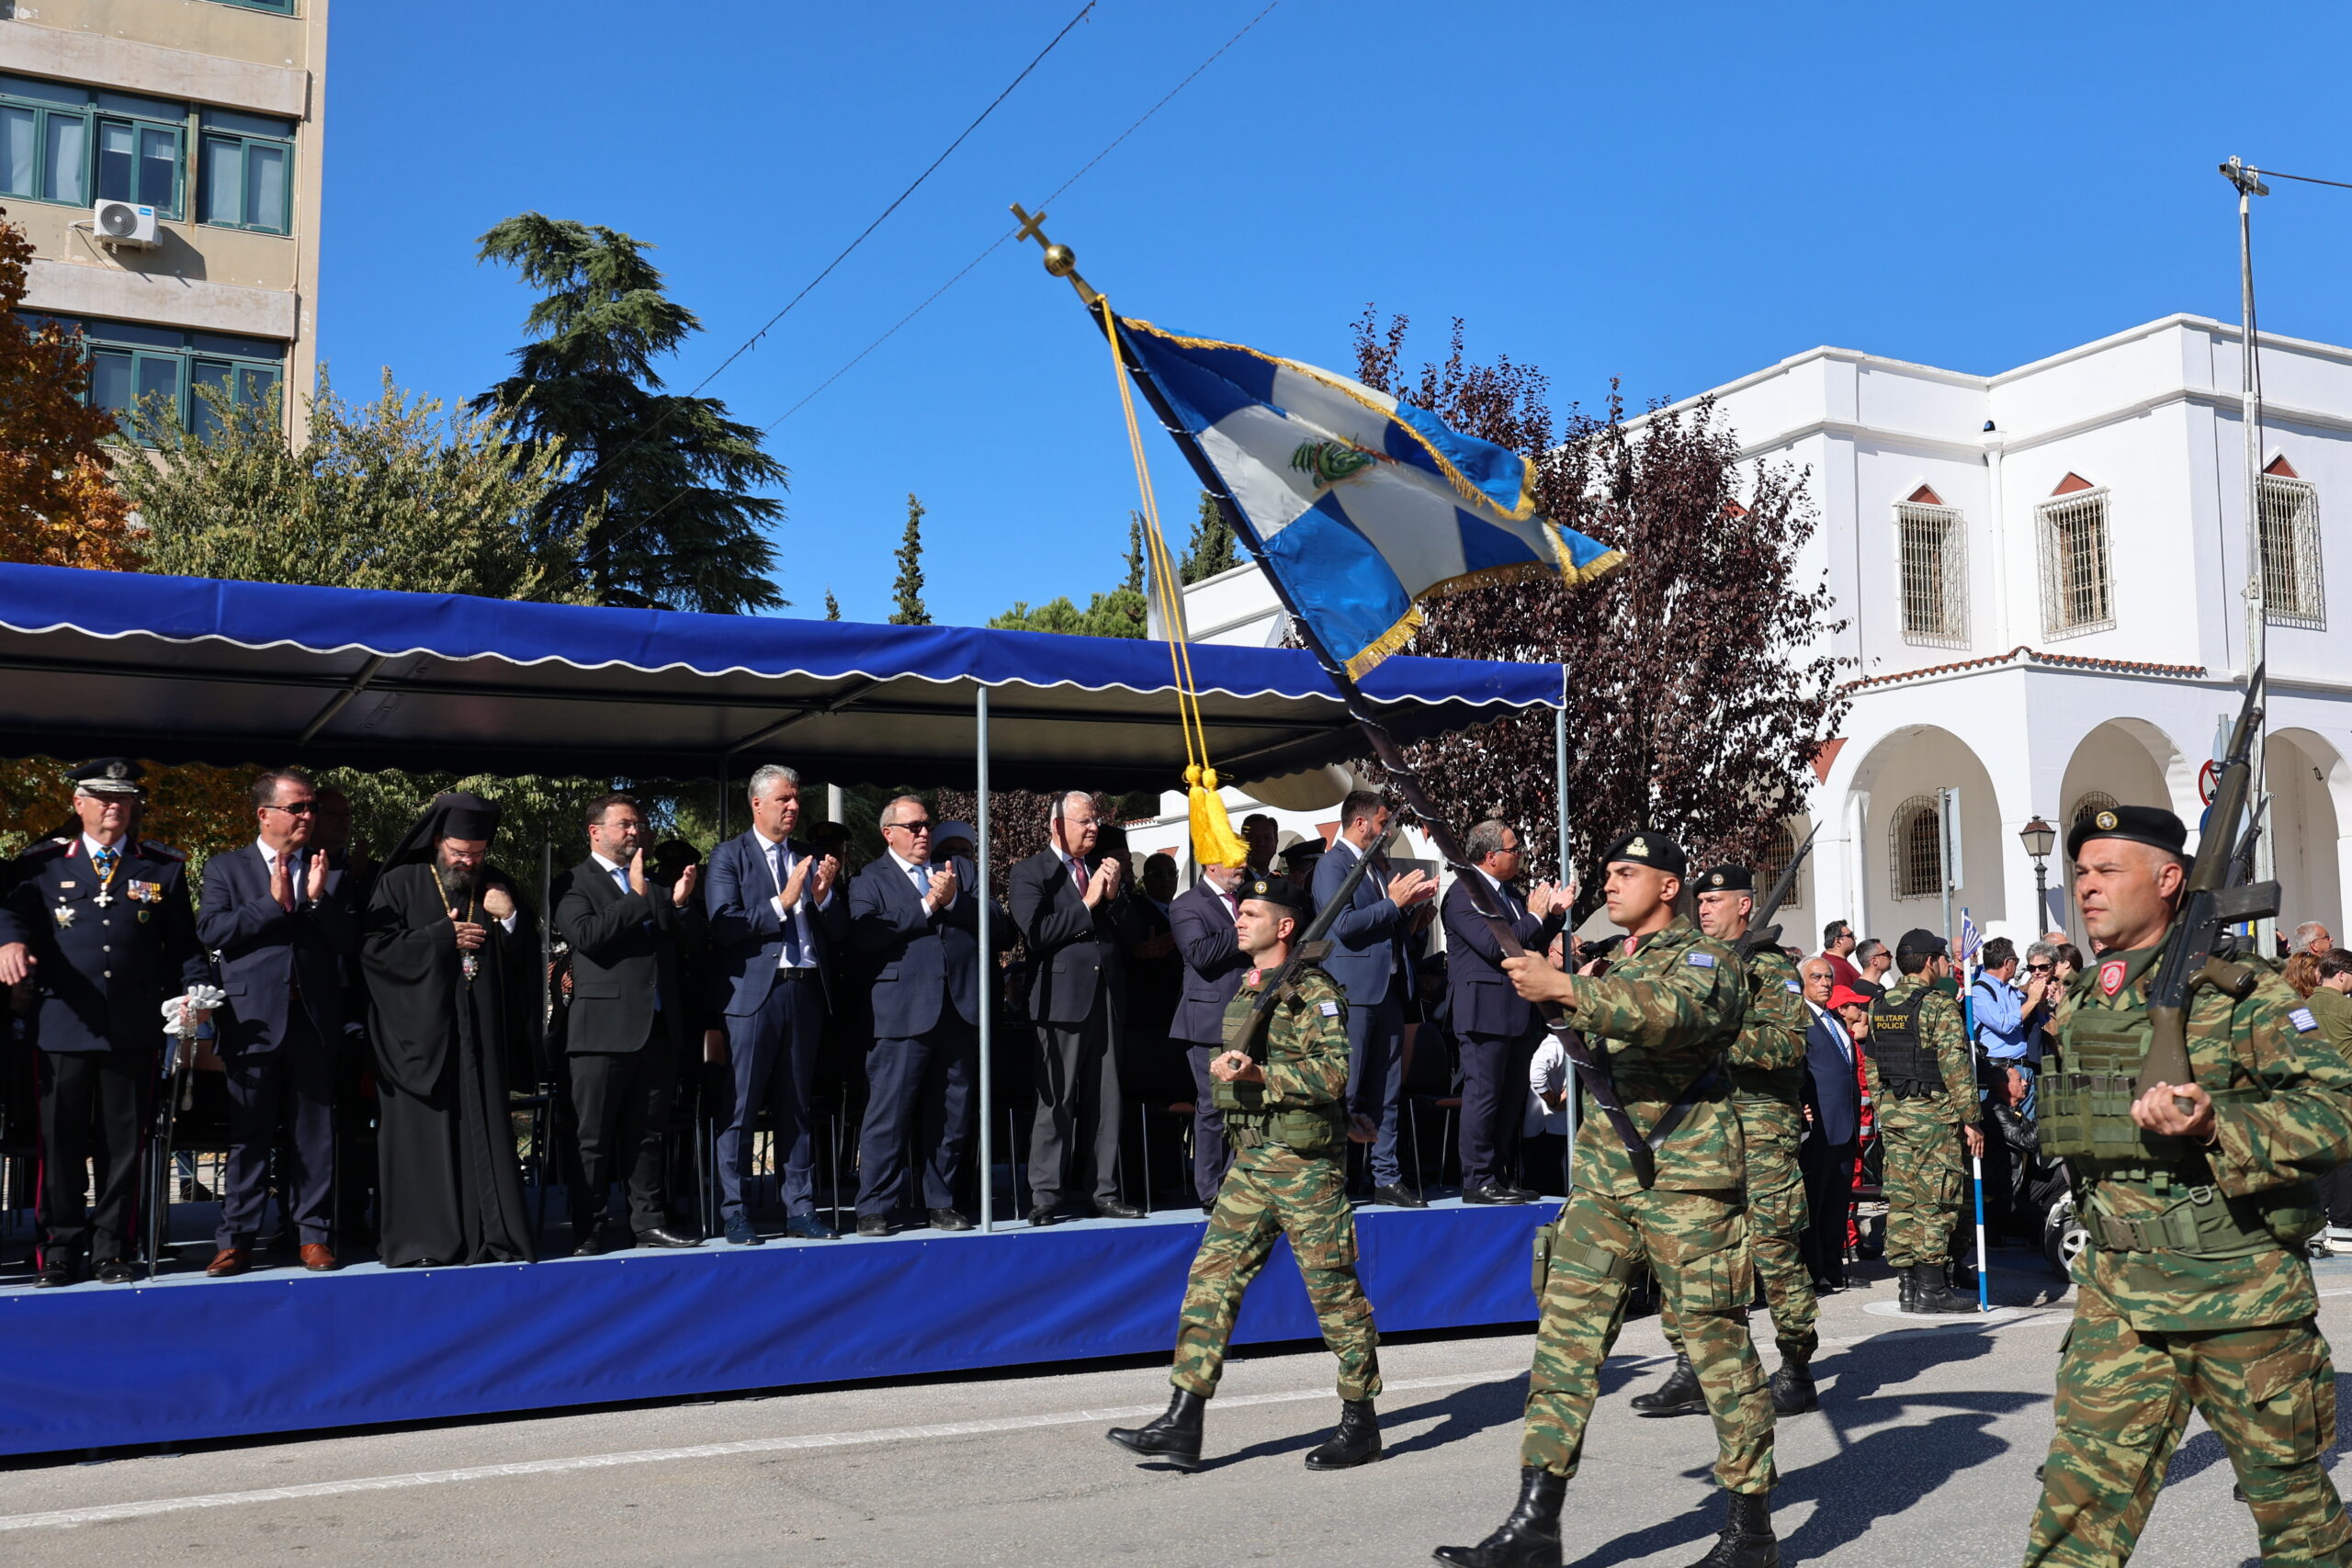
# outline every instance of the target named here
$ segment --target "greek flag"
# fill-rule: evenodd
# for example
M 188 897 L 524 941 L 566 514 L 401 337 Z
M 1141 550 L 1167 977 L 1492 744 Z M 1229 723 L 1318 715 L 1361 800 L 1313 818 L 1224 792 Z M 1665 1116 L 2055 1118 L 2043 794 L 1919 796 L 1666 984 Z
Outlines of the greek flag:
M 1959 936 L 1957 959 L 1963 965 L 1976 961 L 1983 945 L 1981 932 L 1967 909 L 1963 907 Z
M 1236 344 L 1175 334 L 1143 321 L 1120 318 L 1126 343 L 1239 507 L 1245 544 L 1285 593 L 1313 639 L 1357 677 L 1402 647 L 1422 623 L 1419 601 L 1461 590 L 1553 573 L 1574 584 L 1595 581 L 1623 562 L 1621 553 L 1535 514 L 1529 465 L 1517 454 L 1453 430 L 1432 414 L 1342 376 Z

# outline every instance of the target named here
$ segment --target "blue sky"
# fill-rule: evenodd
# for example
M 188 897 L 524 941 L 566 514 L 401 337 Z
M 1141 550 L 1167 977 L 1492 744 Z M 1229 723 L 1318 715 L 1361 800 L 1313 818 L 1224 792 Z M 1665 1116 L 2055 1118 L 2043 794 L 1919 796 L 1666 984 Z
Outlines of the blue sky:
M 2222 157 L 2352 181 L 2352 149 L 2324 68 L 2352 50 L 2352 15 L 2318 6 L 2257 7 L 2229 35 L 2209 6 L 1656 6 L 1282 0 L 1257 28 L 1051 207 L 1051 229 L 1123 311 L 1346 369 L 1350 323 L 1367 302 L 1410 315 L 1428 355 L 1459 314 L 1476 356 L 1506 352 L 1550 373 L 1556 406 L 1600 400 L 1614 375 L 1633 399 L 1685 396 L 1822 342 L 1986 373 L 2175 310 L 2236 316 L 2235 231 Z M 405 386 L 456 400 L 502 375 L 529 299 L 511 274 L 474 265 L 476 237 L 525 209 L 616 227 L 653 243 L 674 291 L 706 323 L 669 379 L 688 388 L 794 294 L 1001 89 L 1083 0 L 828 6 L 718 0 L 673 8 L 585 0 L 338 5 L 328 77 L 321 344 L 345 390 L 367 391 L 383 365 Z M 940 622 L 976 624 L 1017 600 L 1083 595 L 1115 581 L 1136 491 L 1103 344 L 1031 247 L 1006 245 L 773 434 L 770 448 L 793 470 L 776 575 L 797 615 L 819 615 L 829 585 L 851 619 L 884 619 L 908 491 L 925 502 L 930 606 Z M 1010 200 L 1035 206 L 1264 6 L 1264 0 L 1103 1 L 906 206 L 708 391 L 755 425 L 782 415 L 998 237 Z M 2352 192 L 2278 183 L 2257 208 L 2256 255 L 2267 330 L 2351 344 Z M 1178 547 L 1193 507 L 1175 449 L 1156 436 L 1148 454 Z

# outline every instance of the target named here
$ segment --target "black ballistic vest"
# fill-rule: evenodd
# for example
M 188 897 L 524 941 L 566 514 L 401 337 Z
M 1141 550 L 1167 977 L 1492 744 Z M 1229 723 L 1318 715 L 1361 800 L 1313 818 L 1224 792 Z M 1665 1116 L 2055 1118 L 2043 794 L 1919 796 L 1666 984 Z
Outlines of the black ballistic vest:
M 1919 1019 L 1920 1010 L 1933 992 L 1923 986 L 1901 1002 L 1891 1004 L 1883 997 L 1872 1001 L 1869 1016 L 1867 1053 L 1876 1064 L 1887 1092 L 1900 1098 L 1922 1098 L 1942 1093 L 1946 1088 L 1936 1055 L 1922 1039 Z

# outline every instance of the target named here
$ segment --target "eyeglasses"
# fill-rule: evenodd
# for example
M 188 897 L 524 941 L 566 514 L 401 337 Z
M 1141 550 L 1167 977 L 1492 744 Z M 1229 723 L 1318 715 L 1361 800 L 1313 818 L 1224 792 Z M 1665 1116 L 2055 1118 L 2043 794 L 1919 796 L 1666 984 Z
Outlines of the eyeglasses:
M 2050 964 L 2031 964 L 2027 966 L 2029 973 L 2037 974 L 2045 974 L 2052 972 L 2054 966 Z
M 908 832 L 911 836 L 920 836 L 930 832 L 934 826 L 929 819 L 913 822 L 895 822 L 886 827 Z
M 264 808 L 284 812 L 290 815 L 304 816 L 312 814 L 315 807 L 315 800 L 306 799 L 280 805 L 275 803 Z

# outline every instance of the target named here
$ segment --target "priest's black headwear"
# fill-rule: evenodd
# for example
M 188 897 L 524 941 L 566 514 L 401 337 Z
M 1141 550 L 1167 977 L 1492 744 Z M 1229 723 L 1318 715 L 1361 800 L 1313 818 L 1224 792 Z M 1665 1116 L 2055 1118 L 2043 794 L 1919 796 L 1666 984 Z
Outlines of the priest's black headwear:
M 432 861 L 437 842 L 444 838 L 487 840 L 496 833 L 502 812 L 498 804 L 469 792 L 446 792 L 436 795 L 428 807 L 384 862 L 384 868 Z

